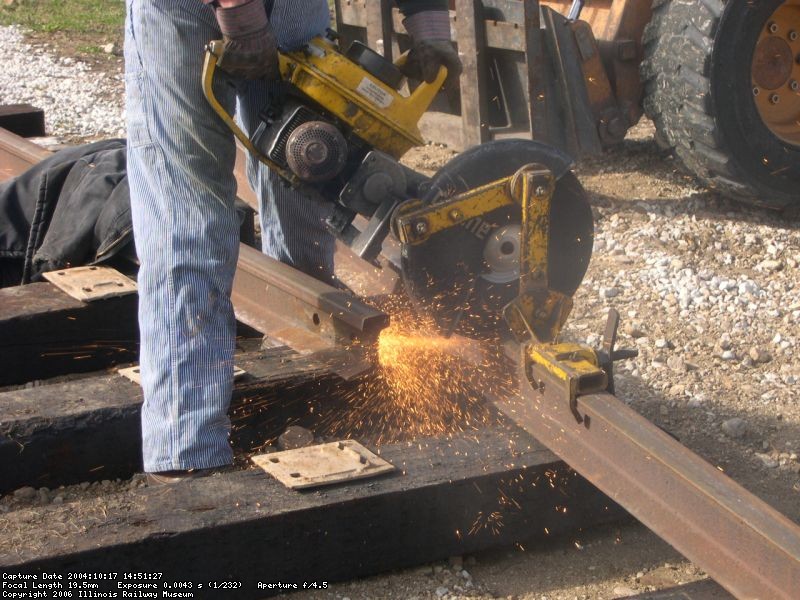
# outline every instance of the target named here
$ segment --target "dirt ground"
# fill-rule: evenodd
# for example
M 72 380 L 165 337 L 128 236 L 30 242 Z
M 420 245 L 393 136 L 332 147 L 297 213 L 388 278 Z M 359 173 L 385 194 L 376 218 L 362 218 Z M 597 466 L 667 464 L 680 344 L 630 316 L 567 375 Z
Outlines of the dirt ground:
M 618 370 L 617 395 L 731 477 L 794 520 L 800 522 L 800 405 L 800 360 L 795 352 L 800 341 L 800 235 L 797 215 L 781 215 L 737 205 L 697 186 L 654 142 L 652 124 L 645 120 L 631 131 L 623 145 L 604 156 L 582 163 L 576 172 L 588 192 L 596 218 L 595 253 L 565 335 L 597 346 L 608 307 L 617 306 L 623 318 L 621 345 L 639 348 L 640 356 Z M 504 598 L 520 600 L 559 600 L 615 598 L 704 578 L 704 573 L 639 524 L 593 530 L 574 538 L 505 549 L 355 581 L 335 584 L 328 589 L 285 596 L 295 600 L 404 598 Z M 122 494 L 143 484 L 141 476 L 130 481 L 108 482 L 47 491 L 33 490 L 0 498 L 0 513 L 30 509 L 51 502 L 74 502 L 87 495 Z M 452 151 L 435 144 L 413 151 L 406 162 L 421 170 L 434 171 L 454 155 Z M 109 56 L 94 63 L 92 68 L 120 70 L 120 60 Z

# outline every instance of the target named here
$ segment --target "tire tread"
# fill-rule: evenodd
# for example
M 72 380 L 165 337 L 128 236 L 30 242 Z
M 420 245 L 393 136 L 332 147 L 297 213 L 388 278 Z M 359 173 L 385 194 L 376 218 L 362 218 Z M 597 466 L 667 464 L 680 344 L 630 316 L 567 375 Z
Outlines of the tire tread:
M 712 113 L 710 67 L 715 33 L 726 4 L 720 0 L 654 0 L 652 17 L 643 34 L 644 54 L 641 71 L 644 88 L 643 107 L 647 116 L 654 122 L 660 142 L 673 150 L 685 167 L 696 175 L 705 185 L 731 197 L 750 203 L 764 204 L 763 196 L 736 167 L 723 141 Z

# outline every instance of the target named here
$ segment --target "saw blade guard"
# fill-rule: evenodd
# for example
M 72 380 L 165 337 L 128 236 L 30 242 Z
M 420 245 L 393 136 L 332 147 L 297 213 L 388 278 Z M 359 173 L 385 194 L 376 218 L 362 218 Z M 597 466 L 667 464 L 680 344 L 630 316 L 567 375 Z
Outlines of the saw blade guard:
M 456 157 L 433 176 L 429 192 L 421 199 L 409 204 L 409 211 L 419 211 L 428 207 L 445 206 L 456 198 L 475 197 L 472 203 L 459 202 L 460 210 L 443 212 L 454 221 L 452 226 L 436 227 L 426 233 L 424 243 L 402 243 L 401 268 L 406 291 L 419 314 L 432 320 L 434 325 L 445 335 L 455 333 L 484 339 L 509 332 L 504 320 L 504 308 L 520 295 L 520 262 L 522 206 L 504 194 L 504 201 L 498 197 L 498 181 L 510 178 L 525 165 L 537 164 L 549 170 L 555 182 L 548 210 L 548 233 L 546 244 L 547 288 L 555 293 L 569 299 L 578 288 L 588 268 L 593 242 L 593 219 L 586 193 L 571 170 L 572 160 L 562 152 L 534 140 L 501 140 L 487 143 L 473 148 Z M 427 224 L 407 218 L 407 228 L 426 228 Z

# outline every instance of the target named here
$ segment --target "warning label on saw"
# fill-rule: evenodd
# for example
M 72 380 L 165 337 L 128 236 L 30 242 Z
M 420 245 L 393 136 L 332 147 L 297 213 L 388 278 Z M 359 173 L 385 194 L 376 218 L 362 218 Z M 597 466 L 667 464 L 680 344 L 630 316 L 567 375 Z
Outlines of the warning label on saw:
M 387 108 L 393 103 L 393 96 L 368 78 L 364 77 L 357 87 L 356 90 L 371 102 L 381 108 Z

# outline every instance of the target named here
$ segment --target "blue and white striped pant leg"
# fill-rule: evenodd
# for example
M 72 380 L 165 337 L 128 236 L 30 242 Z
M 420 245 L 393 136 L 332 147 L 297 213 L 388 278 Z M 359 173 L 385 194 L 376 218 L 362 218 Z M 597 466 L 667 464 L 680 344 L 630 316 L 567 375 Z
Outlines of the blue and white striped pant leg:
M 140 259 L 139 284 L 140 359 L 145 400 L 142 415 L 144 469 L 149 472 L 219 466 L 232 462 L 227 412 L 231 393 L 235 323 L 230 295 L 238 252 L 239 223 L 233 206 L 236 186 L 233 171 L 235 152 L 233 137 L 203 97 L 200 81 L 205 43 L 220 36 L 212 10 L 197 0 L 128 0 L 125 46 L 129 181 L 136 248 Z M 217 89 L 218 97 L 229 112 L 235 107 L 235 90 L 221 81 Z
M 263 253 L 324 281 L 330 281 L 334 274 L 333 260 L 335 239 L 324 224 L 332 209 L 332 204 L 314 201 L 285 186 L 281 179 L 256 159 L 248 157 L 248 178 L 260 201 L 260 218 Z M 326 0 L 275 0 L 269 17 L 280 49 L 287 51 L 295 50 L 305 45 L 312 37 L 323 34 L 330 23 L 330 13 Z M 271 93 L 277 89 L 275 85 L 263 82 L 244 82 L 240 88 L 237 115 L 244 130 L 252 133 L 259 122 L 258 113 L 268 103 Z

